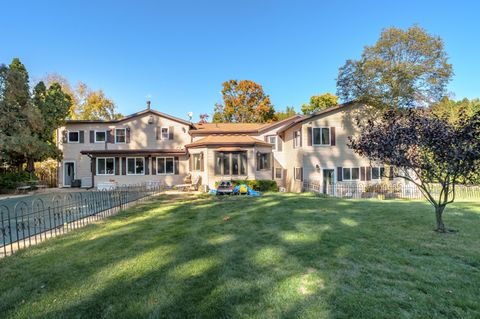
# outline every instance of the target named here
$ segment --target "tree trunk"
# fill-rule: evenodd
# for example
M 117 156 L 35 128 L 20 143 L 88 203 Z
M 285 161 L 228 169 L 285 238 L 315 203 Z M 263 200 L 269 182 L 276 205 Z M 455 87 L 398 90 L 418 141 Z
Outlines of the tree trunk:
M 27 164 L 26 171 L 29 173 L 33 173 L 35 170 L 34 163 L 34 159 L 30 158 L 27 160 Z
M 443 222 L 443 212 L 445 208 L 446 207 L 442 205 L 435 207 L 436 221 L 436 227 L 435 231 L 444 233 L 446 230 L 445 231 L 445 226 Z

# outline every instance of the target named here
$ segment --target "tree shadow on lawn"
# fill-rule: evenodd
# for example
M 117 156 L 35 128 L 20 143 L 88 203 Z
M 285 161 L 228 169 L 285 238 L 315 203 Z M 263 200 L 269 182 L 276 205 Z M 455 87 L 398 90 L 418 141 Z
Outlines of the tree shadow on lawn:
M 258 198 L 204 198 L 166 203 L 165 199 L 137 206 L 108 220 L 21 252 L 0 262 L 2 275 L 0 310 L 7 317 L 41 318 L 46 317 L 167 317 L 171 318 L 210 317 L 376 317 L 413 315 L 423 317 L 479 314 L 472 277 L 457 277 L 452 274 L 477 270 L 473 279 L 480 280 L 478 251 L 463 242 L 480 238 L 468 225 L 474 219 L 478 222 L 478 215 L 469 213 L 470 205 L 457 209 L 463 213 L 448 219 L 462 223 L 462 233 L 440 237 L 429 230 L 434 224 L 430 206 L 420 202 L 384 201 L 386 202 L 325 199 L 309 195 L 271 195 Z M 447 289 L 462 290 L 463 294 L 448 295 Z

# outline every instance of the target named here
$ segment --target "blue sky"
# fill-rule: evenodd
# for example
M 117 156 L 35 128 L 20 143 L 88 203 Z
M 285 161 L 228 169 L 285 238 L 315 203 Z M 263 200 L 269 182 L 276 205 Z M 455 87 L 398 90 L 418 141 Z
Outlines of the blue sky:
M 149 95 L 155 109 L 185 118 L 188 111 L 193 111 L 197 120 L 199 114 L 212 112 L 214 103 L 221 101 L 221 82 L 230 79 L 249 79 L 261 84 L 278 110 L 293 105 L 297 110 L 315 94 L 337 91 L 335 81 L 339 68 L 347 59 L 359 57 L 364 45 L 374 44 L 383 28 L 391 26 L 406 28 L 416 23 L 427 29 L 431 33 L 442 37 L 454 68 L 455 76 L 449 88 L 457 98 L 480 96 L 480 26 L 478 22 L 479 2 L 474 1 L 260 1 L 100 1 L 0 1 L 0 63 L 8 63 L 16 56 L 26 65 L 32 79 L 37 79 L 49 73 L 59 73 L 74 83 L 81 80 L 94 89 L 102 88 L 108 97 L 113 99 L 122 113 L 128 114 L 145 108 L 145 101 Z

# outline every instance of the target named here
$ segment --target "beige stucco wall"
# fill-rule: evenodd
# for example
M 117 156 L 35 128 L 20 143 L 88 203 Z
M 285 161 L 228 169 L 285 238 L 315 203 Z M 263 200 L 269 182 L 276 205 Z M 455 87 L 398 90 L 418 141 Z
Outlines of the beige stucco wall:
M 136 149 L 183 149 L 186 144 L 191 143 L 191 137 L 189 133 L 189 126 L 157 115 L 158 114 L 148 113 L 117 123 L 90 123 L 68 124 L 64 127 L 59 128 L 59 147 L 63 152 L 63 161 L 60 162 L 59 177 L 59 187 L 63 186 L 63 163 L 67 161 L 74 161 L 76 164 L 75 179 L 79 179 L 91 176 L 90 165 L 90 159 L 88 156 L 79 154 L 83 150 L 101 150 L 106 149 L 113 150 Z M 98 130 L 102 131 L 119 128 L 126 128 L 130 128 L 130 143 L 119 144 L 111 143 L 90 143 L 90 130 Z M 62 143 L 63 130 L 78 131 L 83 130 L 85 139 L 83 143 Z M 174 126 L 174 136 L 173 140 L 156 140 L 156 127 L 169 127 Z M 121 183 L 138 183 L 144 181 L 149 176 L 127 176 L 129 177 L 119 176 Z M 165 181 L 175 183 L 178 179 L 183 180 L 184 179 L 176 177 L 167 177 Z M 180 159 L 181 167 L 188 164 L 187 159 Z M 95 186 L 98 181 L 110 178 L 103 176 L 95 179 Z M 148 123 L 150 116 L 153 116 L 153 124 Z M 186 170 L 182 170 L 179 176 L 186 174 Z

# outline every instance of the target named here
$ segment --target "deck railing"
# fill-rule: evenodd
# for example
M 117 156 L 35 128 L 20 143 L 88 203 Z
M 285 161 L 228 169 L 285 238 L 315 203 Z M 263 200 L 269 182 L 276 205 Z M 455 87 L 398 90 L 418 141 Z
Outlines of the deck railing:
M 71 192 L 64 194 L 52 194 L 30 200 L 19 200 L 14 206 L 0 205 L 0 258 L 9 255 L 18 250 L 39 243 L 57 235 L 62 234 L 81 227 L 93 222 L 115 214 L 148 197 L 157 194 L 163 190 L 163 185 L 155 183 L 147 183 L 149 184 L 121 186 L 111 190 L 75 192 Z

